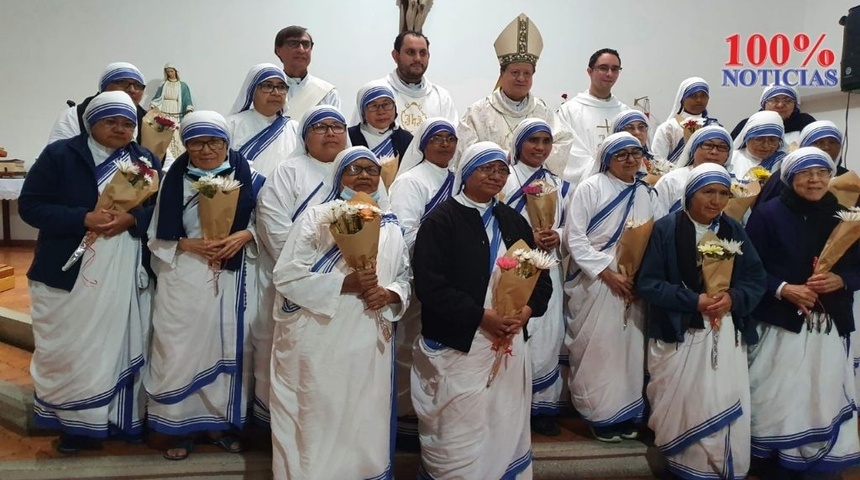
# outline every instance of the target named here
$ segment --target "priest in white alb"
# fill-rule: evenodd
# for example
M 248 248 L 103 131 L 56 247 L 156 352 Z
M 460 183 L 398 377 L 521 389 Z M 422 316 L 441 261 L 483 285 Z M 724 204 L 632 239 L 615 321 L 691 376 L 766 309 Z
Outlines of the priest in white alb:
M 339 110 L 341 106 L 340 96 L 333 84 L 309 74 L 308 69 L 311 60 L 314 41 L 305 27 L 293 25 L 279 31 L 275 39 L 274 51 L 283 64 L 288 86 L 286 112 L 289 117 L 297 119 L 302 118 L 307 110 L 318 105 L 329 105 Z
M 500 65 L 499 87 L 488 96 L 474 103 L 467 108 L 457 128 L 460 152 L 478 141 L 491 141 L 499 145 L 511 145 L 516 126 L 526 118 L 535 117 L 546 121 L 552 129 L 553 148 L 544 165 L 553 173 L 560 174 L 567 163 L 574 134 L 549 108 L 545 102 L 530 93 L 537 61 L 543 48 L 542 38 L 537 28 L 525 14 L 521 14 L 506 27 L 495 41 L 494 46 Z

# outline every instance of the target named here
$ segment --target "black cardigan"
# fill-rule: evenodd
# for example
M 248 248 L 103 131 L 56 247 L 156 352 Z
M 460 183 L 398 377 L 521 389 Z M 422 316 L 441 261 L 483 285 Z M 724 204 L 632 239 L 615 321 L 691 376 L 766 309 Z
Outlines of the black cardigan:
M 412 140 L 413 136 L 407 131 L 401 128 L 397 127 L 392 131 L 392 140 L 395 152 L 397 153 L 398 164 L 402 159 Z M 356 125 L 348 128 L 350 140 L 353 146 L 368 146 L 368 142 L 363 135 L 360 129 L 360 125 Z
M 490 248 L 483 222 L 477 210 L 460 204 L 453 198 L 449 198 L 431 212 L 418 231 L 413 259 L 413 268 L 416 293 L 422 305 L 422 336 L 468 354 L 484 313 L 483 305 L 490 279 L 489 264 Z M 499 202 L 492 213 L 498 220 L 505 248 L 509 248 L 518 240 L 524 239 L 531 248 L 535 248 L 532 231 L 525 219 L 513 209 Z M 541 317 L 545 312 L 553 288 L 547 271 L 542 271 L 528 304 L 532 310 L 532 317 Z

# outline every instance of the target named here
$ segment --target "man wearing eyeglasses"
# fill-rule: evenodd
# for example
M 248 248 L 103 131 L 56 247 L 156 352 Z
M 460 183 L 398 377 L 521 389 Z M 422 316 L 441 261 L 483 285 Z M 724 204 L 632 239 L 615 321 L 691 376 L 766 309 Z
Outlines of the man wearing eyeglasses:
M 559 175 L 568 161 L 573 134 L 567 125 L 547 106 L 545 101 L 531 94 L 531 90 L 537 62 L 543 47 L 541 34 L 532 21 L 525 14 L 521 14 L 509 23 L 495 41 L 494 46 L 500 66 L 500 72 L 497 87 L 490 95 L 474 103 L 467 108 L 457 127 L 458 147 L 462 151 L 478 141 L 490 141 L 502 146 L 511 146 L 514 130 L 522 120 L 532 117 L 538 118 L 548 123 L 552 131 L 553 147 L 545 162 L 546 168 Z
M 339 110 L 341 106 L 340 97 L 334 85 L 308 73 L 308 67 L 311 62 L 312 52 L 314 44 L 313 40 L 306 28 L 294 25 L 281 30 L 276 34 L 274 52 L 282 62 L 284 71 L 287 77 L 287 84 L 289 89 L 287 93 L 286 113 L 290 118 L 301 119 L 306 111 L 317 105 L 329 105 Z
M 140 127 L 146 111 L 140 106 L 145 86 L 145 81 L 143 75 L 134 65 L 124 62 L 118 62 L 108 64 L 100 78 L 98 93 L 109 91 L 125 91 L 131 98 L 137 109 L 138 121 L 136 139 L 140 140 Z M 79 135 L 85 130 L 84 125 L 83 114 L 90 102 L 96 95 L 87 98 L 79 104 L 63 111 L 58 117 L 53 126 L 47 143 L 50 144 L 61 139 L 72 138 Z
M 391 54 L 397 68 L 382 80 L 386 81 L 394 93 L 398 115 L 396 120 L 400 127 L 410 133 L 414 133 L 425 119 L 432 117 L 442 117 L 456 125 L 459 118 L 451 94 L 445 89 L 429 81 L 424 74 L 428 68 L 430 55 L 428 38 L 420 32 L 407 30 L 400 33 L 395 39 Z
M 622 70 L 619 52 L 610 48 L 602 48 L 589 57 L 587 72 L 590 78 L 590 85 L 587 90 L 578 94 L 572 99 L 562 104 L 558 112 L 559 117 L 573 130 L 579 140 L 574 142 L 571 151 L 571 158 L 563 175 L 564 179 L 576 184 L 580 182 L 582 176 L 586 174 L 599 145 L 611 132 L 611 122 L 620 112 L 630 109 L 611 93 L 612 88 L 618 79 Z

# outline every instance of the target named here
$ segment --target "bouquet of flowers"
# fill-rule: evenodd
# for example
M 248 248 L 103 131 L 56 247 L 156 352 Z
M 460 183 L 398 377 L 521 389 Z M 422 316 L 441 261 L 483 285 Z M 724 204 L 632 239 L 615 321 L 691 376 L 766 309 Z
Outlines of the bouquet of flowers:
M 650 161 L 647 157 L 643 157 L 643 163 L 646 169 L 646 175 L 641 179 L 650 185 L 654 186 L 662 176 L 674 169 L 675 164 L 663 158 L 655 158 Z
M 654 224 L 653 217 L 645 221 L 638 221 L 631 219 L 626 222 L 620 237 L 616 251 L 616 261 L 619 273 L 629 278 L 634 278 L 641 264 Z M 625 314 L 623 320 L 623 328 L 626 329 L 628 322 L 628 311 L 630 304 L 628 301 L 625 306 Z
M 735 256 L 742 255 L 742 242 L 733 240 L 726 240 L 720 239 L 712 232 L 707 232 L 700 241 L 697 249 L 701 259 L 701 264 L 705 292 L 709 297 L 718 293 L 728 291 L 730 286 Z M 713 337 L 712 364 L 716 369 L 718 356 L 717 347 L 721 325 L 721 318 L 709 318 Z
M 231 178 L 207 175 L 192 183 L 191 189 L 199 193 L 198 216 L 203 234 L 204 240 L 223 240 L 229 236 L 236 211 L 241 183 Z
M 375 270 L 378 250 L 381 222 L 381 211 L 374 200 L 367 193 L 359 192 L 349 201 L 337 200 L 331 203 L 331 208 L 323 221 L 329 225 L 330 232 L 346 263 L 353 270 Z M 377 326 L 385 341 L 390 342 L 392 334 L 389 322 L 385 321 L 377 311 L 375 315 Z
M 676 120 L 682 128 L 685 142 L 689 141 L 690 136 L 696 131 L 701 128 L 705 126 L 706 120 L 703 118 L 689 117 L 685 119 L 679 114 L 675 116 Z
M 761 185 L 758 181 L 746 180 L 733 180 L 731 187 L 731 192 L 732 196 L 729 200 L 724 210 L 727 215 L 740 222 L 747 211 L 754 203 L 761 190 Z
M 159 182 L 158 174 L 146 158 L 141 156 L 137 160 L 129 159 L 121 159 L 115 161 L 117 172 L 103 190 L 98 199 L 93 211 L 106 210 L 119 210 L 123 212 L 127 212 L 143 203 L 158 190 Z M 62 269 L 62 271 L 68 271 L 83 255 L 86 250 L 90 248 L 99 235 L 89 230 Z
M 556 187 L 552 186 L 546 180 L 541 179 L 521 188 L 526 198 L 526 209 L 533 229 L 538 230 L 543 230 L 554 226 L 557 203 Z
M 847 208 L 856 207 L 860 197 L 860 178 L 857 173 L 852 170 L 842 175 L 833 178 L 830 182 L 829 189 L 837 198 L 840 204 Z
M 546 253 L 536 250 L 531 250 L 524 240 L 519 240 L 500 258 L 495 262 L 498 269 L 494 270 L 492 290 L 493 308 L 499 315 L 510 316 L 519 313 L 527 304 L 537 282 L 540 271 L 549 269 L 557 265 L 558 261 Z M 512 354 L 511 343 L 511 337 L 504 337 L 495 339 L 492 348 L 496 352 L 493 365 L 486 386 L 489 387 L 498 373 L 503 357 Z
M 816 261 L 814 267 L 814 273 L 817 274 L 830 272 L 834 266 L 842 257 L 845 253 L 860 237 L 860 207 L 852 207 L 847 210 L 841 211 L 837 213 L 836 217 L 840 219 L 840 223 L 832 231 Z
M 157 109 L 151 109 L 144 117 L 142 121 L 140 144 L 152 152 L 158 158 L 163 159 L 178 126 L 176 122 L 164 115 Z
M 397 155 L 389 155 L 380 158 L 381 174 L 380 172 L 381 179 L 387 191 L 388 191 L 396 176 L 399 167 L 399 163 Z
M 765 168 L 760 166 L 756 166 L 749 169 L 745 175 L 745 179 L 750 180 L 748 181 L 757 180 L 763 186 L 771 176 L 771 172 Z

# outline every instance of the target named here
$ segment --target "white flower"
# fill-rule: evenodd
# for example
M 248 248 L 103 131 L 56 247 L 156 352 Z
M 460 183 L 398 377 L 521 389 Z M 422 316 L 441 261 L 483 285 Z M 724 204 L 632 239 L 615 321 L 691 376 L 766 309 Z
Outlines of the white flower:
M 645 224 L 649 220 L 644 220 L 644 221 L 632 219 L 628 219 L 625 224 L 624 228 L 627 229 L 633 229 Z
M 152 164 L 151 163 L 145 156 L 139 156 L 138 161 L 145 165 L 148 168 L 152 168 Z
M 545 270 L 552 268 L 558 264 L 558 261 L 547 253 L 535 250 L 530 253 L 533 253 L 529 261 L 534 267 L 538 269 Z
M 394 155 L 385 155 L 387 156 L 380 157 L 379 160 L 380 166 L 384 165 L 393 161 L 397 161 L 397 157 Z
M 130 160 L 123 159 L 115 162 L 119 172 L 130 175 L 135 176 L 139 174 L 140 170 L 137 164 Z
M 151 185 L 154 180 L 154 176 L 151 174 L 148 174 L 144 175 L 144 181 L 146 185 Z
M 736 180 L 736 179 L 732 181 L 731 190 L 732 195 L 736 198 L 746 198 L 754 195 L 748 186 L 750 181 Z
M 728 256 L 734 256 L 743 254 L 741 249 L 743 242 L 735 240 L 725 239 L 718 242 Z
M 851 207 L 845 211 L 841 211 L 836 214 L 837 218 L 844 222 L 856 222 L 860 221 L 860 207 Z
M 656 158 L 650 161 L 650 165 L 651 167 L 648 173 L 655 175 L 664 175 L 674 169 L 675 165 L 671 162 L 666 159 L 662 158 Z

